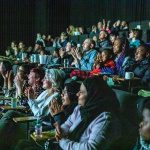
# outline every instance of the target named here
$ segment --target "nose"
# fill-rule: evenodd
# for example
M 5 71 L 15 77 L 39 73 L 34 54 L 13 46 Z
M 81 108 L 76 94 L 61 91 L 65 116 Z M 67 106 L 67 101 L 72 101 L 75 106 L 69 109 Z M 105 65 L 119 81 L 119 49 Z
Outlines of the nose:
M 80 94 L 80 93 L 79 91 L 76 95 L 78 98 Z

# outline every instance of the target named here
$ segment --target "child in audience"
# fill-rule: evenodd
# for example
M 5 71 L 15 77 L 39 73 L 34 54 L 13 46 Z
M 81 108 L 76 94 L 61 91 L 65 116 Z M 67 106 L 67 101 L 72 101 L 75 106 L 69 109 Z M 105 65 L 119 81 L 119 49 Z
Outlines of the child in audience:
M 107 74 L 115 74 L 115 63 L 113 59 L 112 58 L 111 50 L 109 49 L 104 49 L 101 54 L 99 53 L 96 60 L 95 61 L 93 68 L 94 67 L 93 71 L 91 71 L 91 75 L 101 74 L 105 73 L 104 74 L 106 73 Z
M 77 71 L 72 72 L 70 75 L 71 77 L 75 76 L 81 79 L 85 79 L 86 78 L 94 76 L 92 75 L 107 74 L 115 74 L 115 63 L 112 58 L 111 50 L 109 49 L 104 49 L 101 54 L 101 52 L 98 53 L 93 66 L 93 70 L 90 72 L 82 71 L 80 70 L 79 72 Z

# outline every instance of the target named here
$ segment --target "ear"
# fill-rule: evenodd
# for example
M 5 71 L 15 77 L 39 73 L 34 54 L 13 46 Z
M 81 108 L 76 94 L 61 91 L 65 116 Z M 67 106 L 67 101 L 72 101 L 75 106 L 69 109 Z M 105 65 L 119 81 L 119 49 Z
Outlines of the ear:
M 39 82 L 40 80 L 40 78 L 38 78 L 37 77 L 36 82 Z
M 148 51 L 146 54 L 146 57 L 150 57 L 150 53 Z

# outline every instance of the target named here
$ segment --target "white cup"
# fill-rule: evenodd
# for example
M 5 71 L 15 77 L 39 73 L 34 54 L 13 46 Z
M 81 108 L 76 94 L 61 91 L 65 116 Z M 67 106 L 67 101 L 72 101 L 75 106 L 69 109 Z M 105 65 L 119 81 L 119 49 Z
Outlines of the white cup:
M 81 46 L 81 44 L 77 44 L 77 47 L 80 48 Z
M 129 80 L 134 78 L 134 73 L 132 72 L 126 72 L 125 75 L 125 79 Z
M 38 54 L 33 54 L 34 58 L 34 63 L 37 63 L 39 59 L 39 58 Z
M 22 61 L 24 61 L 27 56 L 27 53 L 22 53 Z
M 39 55 L 40 64 L 46 64 L 47 58 L 49 56 L 45 55 Z

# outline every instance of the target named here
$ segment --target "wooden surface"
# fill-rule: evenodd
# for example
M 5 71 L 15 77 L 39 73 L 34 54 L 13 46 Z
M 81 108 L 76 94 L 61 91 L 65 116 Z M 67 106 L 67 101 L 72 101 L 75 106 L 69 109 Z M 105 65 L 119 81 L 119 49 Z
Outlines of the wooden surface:
M 55 130 L 50 130 L 52 131 L 46 131 L 42 132 L 42 136 L 36 136 L 35 133 L 34 131 L 31 135 L 30 133 L 30 136 L 34 141 L 45 141 L 49 139 L 55 139 Z
M 25 117 L 17 117 L 13 118 L 13 121 L 17 123 L 20 123 L 29 122 L 33 121 L 37 119 L 35 116 L 29 116 Z
M 21 110 L 26 108 L 23 106 L 18 106 L 14 108 L 13 108 L 10 106 L 0 106 L 1 109 L 4 110 Z
M 11 97 L 0 96 L 0 101 L 3 100 L 11 100 Z

